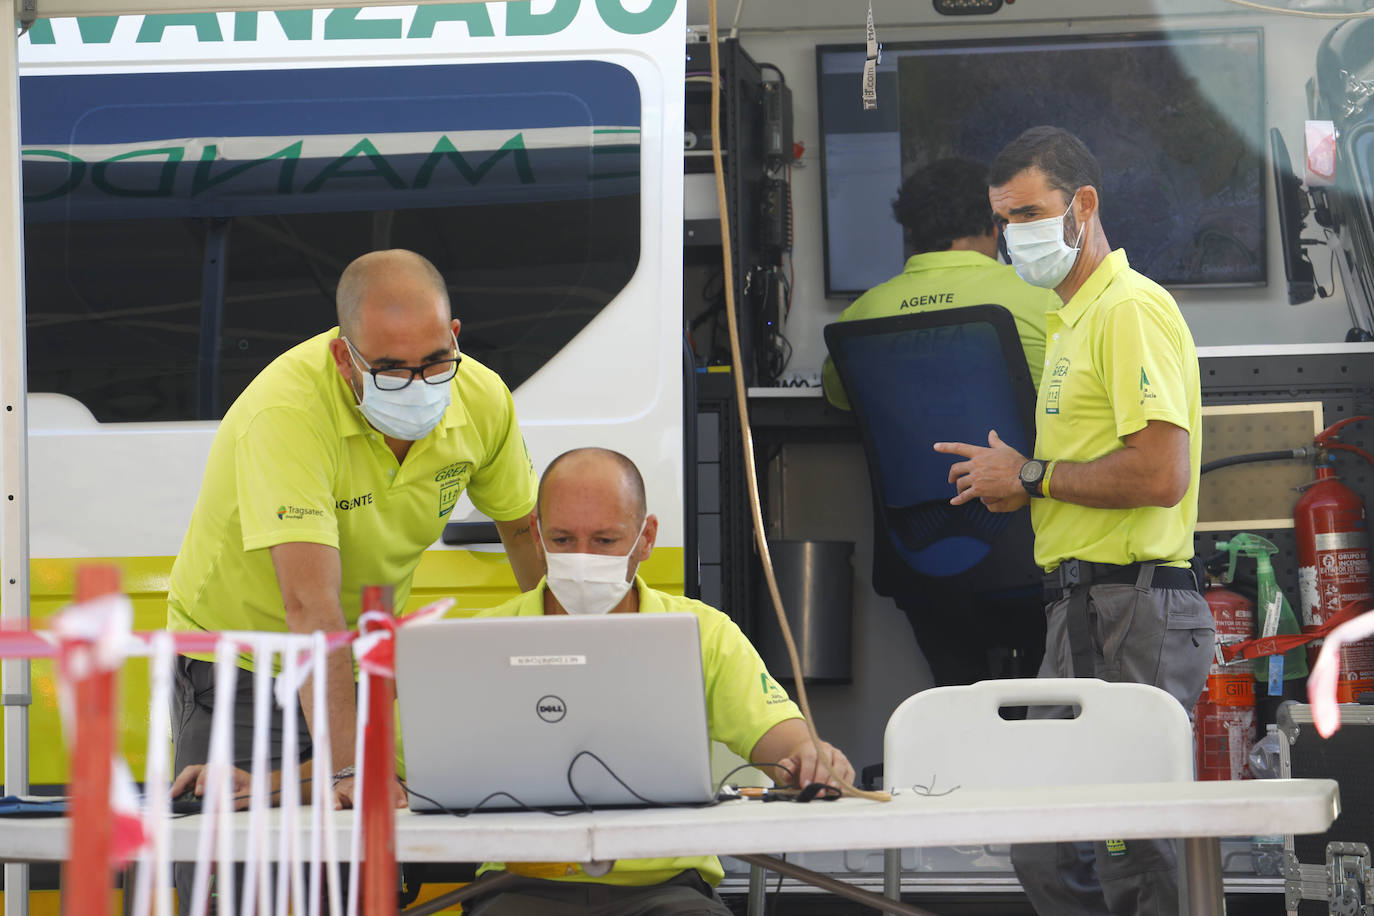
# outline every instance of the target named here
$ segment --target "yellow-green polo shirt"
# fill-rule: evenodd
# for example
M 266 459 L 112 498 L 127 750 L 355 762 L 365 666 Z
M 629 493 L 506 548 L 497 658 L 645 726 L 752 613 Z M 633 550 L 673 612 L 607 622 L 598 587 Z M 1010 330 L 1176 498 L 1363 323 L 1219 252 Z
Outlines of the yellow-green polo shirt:
M 842 312 L 838 321 L 848 321 L 987 304 L 1003 305 L 1013 315 L 1033 382 L 1038 388 L 1044 364 L 1046 336 L 1046 314 L 1062 304 L 1054 292 L 1027 284 L 1017 276 L 1014 269 L 975 251 L 950 250 L 918 254 L 907 260 L 903 273 L 867 291 Z M 828 400 L 837 407 L 851 409 L 832 360 L 827 356 L 822 371 L 823 389 Z
M 635 578 L 640 613 L 689 612 L 698 617 L 709 734 L 745 760 L 759 740 L 779 722 L 801 717 L 800 711 L 769 673 L 751 643 L 727 615 L 701 602 L 651 589 L 639 576 Z M 709 884 L 719 884 L 724 870 L 716 856 L 687 856 L 671 858 L 617 860 L 610 874 L 597 878 L 586 875 L 575 863 L 541 863 L 533 867 L 516 865 L 516 870 L 543 878 L 631 886 L 643 886 L 660 883 L 687 869 L 697 869 Z M 541 580 L 538 587 L 496 607 L 480 611 L 477 616 L 543 616 L 546 581 Z M 485 863 L 480 871 L 503 868 L 499 863 Z
M 435 431 L 413 443 L 402 464 L 361 414 L 327 347 L 337 328 L 290 348 L 260 373 L 228 410 L 213 439 L 199 496 L 169 580 L 168 630 L 287 630 L 284 606 L 268 547 L 291 542 L 310 542 L 338 548 L 341 562 L 341 602 L 350 628 L 358 617 L 363 585 L 392 584 L 396 607 L 404 605 L 422 552 L 438 539 L 460 494 L 466 489 L 476 507 L 495 520 L 513 520 L 531 512 L 538 484 L 516 420 L 511 394 L 497 374 L 465 355 L 452 385 L 451 403 Z
M 1089 508 L 1053 499 L 1053 474 L 1049 486 L 1051 498 L 1031 500 L 1036 562 L 1048 571 L 1067 558 L 1117 564 L 1157 560 L 1183 565 L 1192 557 L 1201 452 L 1200 378 L 1194 340 L 1174 300 L 1166 290 L 1130 268 L 1124 251 L 1117 249 L 1104 260 L 1067 304 L 1049 315 L 1047 371 L 1036 402 L 1036 458 L 1086 463 L 1122 448 L 1125 437 L 1144 428 L 1149 420 L 1167 421 L 1189 432 L 1190 483 L 1184 497 L 1177 506 L 1124 509 Z

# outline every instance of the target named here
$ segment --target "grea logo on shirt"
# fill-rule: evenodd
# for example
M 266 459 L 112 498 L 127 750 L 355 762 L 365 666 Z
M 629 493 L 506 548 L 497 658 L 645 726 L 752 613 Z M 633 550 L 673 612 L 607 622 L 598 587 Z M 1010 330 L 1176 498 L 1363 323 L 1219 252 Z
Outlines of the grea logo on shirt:
M 451 514 L 458 498 L 466 487 L 470 478 L 472 466 L 470 462 L 463 461 L 450 464 L 436 473 L 434 479 L 439 486 L 438 515 L 442 517 Z
M 325 516 L 323 510 L 313 508 L 288 505 L 280 505 L 275 512 L 279 520 L 299 520 L 307 518 L 321 517 Z
M 1062 357 L 1057 362 L 1051 374 L 1046 393 L 1044 413 L 1049 414 L 1058 414 L 1061 395 L 1061 389 L 1063 382 L 1069 371 L 1071 360 L 1067 357 Z

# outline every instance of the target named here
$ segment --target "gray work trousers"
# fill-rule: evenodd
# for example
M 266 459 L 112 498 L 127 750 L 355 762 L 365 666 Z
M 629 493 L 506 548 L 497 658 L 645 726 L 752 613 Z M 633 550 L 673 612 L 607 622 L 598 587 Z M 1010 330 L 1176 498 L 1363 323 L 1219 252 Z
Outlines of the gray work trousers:
M 1108 682 L 1133 682 L 1154 685 L 1173 695 L 1190 715 L 1204 687 L 1213 655 L 1215 624 L 1204 597 L 1194 590 L 1141 588 L 1128 584 L 1103 584 L 1090 586 L 1088 613 L 1096 676 Z M 1125 916 L 1129 914 L 1171 916 L 1179 912 L 1176 855 L 1173 840 L 1133 841 L 1124 842 L 1021 844 L 1012 846 L 1012 863 L 1023 888 L 1039 916 Z M 1038 677 L 1073 677 L 1067 622 L 1068 597 L 1047 605 L 1047 647 Z M 1031 718 L 1065 718 L 1070 711 L 1053 707 L 1031 707 Z
M 213 708 L 216 701 L 213 663 L 178 656 L 174 661 L 173 694 L 170 713 L 174 755 L 173 772 L 174 776 L 187 766 L 207 762 Z M 235 767 L 251 771 L 254 697 L 254 674 L 240 668 L 237 679 L 235 696 L 229 699 L 234 705 L 233 744 L 232 756 Z M 194 875 L 194 862 L 175 862 L 173 868 L 173 878 L 178 898 L 178 913 L 182 916 L 189 914 Z M 282 711 L 273 704 L 268 744 L 269 765 L 274 770 L 282 769 Z M 312 757 L 312 746 L 306 714 L 297 707 L 297 736 L 300 764 Z M 241 900 L 242 866 L 236 869 L 236 902 Z M 301 790 L 308 793 L 308 785 Z
M 464 912 L 474 916 L 731 916 L 731 911 L 696 870 L 687 870 L 660 884 L 641 887 L 630 887 L 583 882 L 558 881 L 521 876 L 498 892 L 464 905 Z

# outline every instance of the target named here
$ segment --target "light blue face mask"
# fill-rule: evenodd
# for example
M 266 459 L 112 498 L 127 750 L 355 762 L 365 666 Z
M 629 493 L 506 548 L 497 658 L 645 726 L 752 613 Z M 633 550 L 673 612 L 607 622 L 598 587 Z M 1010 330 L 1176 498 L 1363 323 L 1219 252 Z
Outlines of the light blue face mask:
M 412 441 L 422 439 L 438 425 L 450 404 L 451 392 L 449 384 L 431 385 L 417 381 L 400 390 L 379 389 L 372 374 L 364 372 L 363 377 L 364 389 L 359 409 L 374 428 L 391 438 Z
M 1085 224 L 1080 224 L 1077 237 L 1072 247 L 1064 241 L 1064 220 L 1074 205 L 1071 198 L 1068 208 L 1061 215 L 1024 223 L 1008 223 L 1003 228 L 1008 254 L 1019 277 L 1031 285 L 1052 289 L 1058 286 L 1070 272 L 1079 254 Z
M 362 396 L 358 404 L 359 410 L 374 428 L 391 438 L 410 441 L 422 439 L 436 427 L 443 417 L 451 401 L 451 385 L 447 383 L 439 384 L 427 384 L 416 378 L 403 388 L 395 390 L 379 388 L 365 361 L 354 350 L 351 343 L 345 338 L 351 359 L 362 374 L 363 388 Z M 454 337 L 455 355 L 457 355 L 457 343 Z

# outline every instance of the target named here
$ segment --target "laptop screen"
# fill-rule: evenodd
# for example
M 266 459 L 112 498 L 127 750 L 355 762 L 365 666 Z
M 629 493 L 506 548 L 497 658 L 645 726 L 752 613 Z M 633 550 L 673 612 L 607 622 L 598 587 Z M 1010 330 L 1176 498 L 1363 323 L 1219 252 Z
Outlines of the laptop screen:
M 688 612 L 574 617 L 497 617 L 449 620 L 399 630 L 397 637 L 396 664 L 402 750 L 412 810 L 606 806 L 700 803 L 712 800 L 708 734 L 697 618 Z

